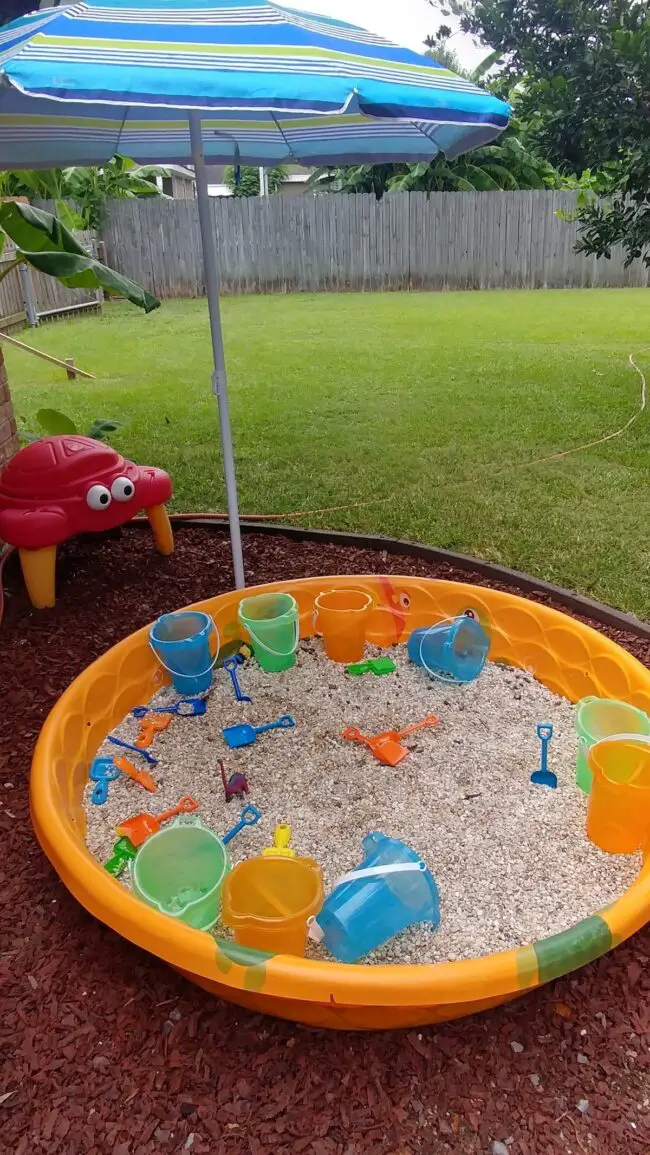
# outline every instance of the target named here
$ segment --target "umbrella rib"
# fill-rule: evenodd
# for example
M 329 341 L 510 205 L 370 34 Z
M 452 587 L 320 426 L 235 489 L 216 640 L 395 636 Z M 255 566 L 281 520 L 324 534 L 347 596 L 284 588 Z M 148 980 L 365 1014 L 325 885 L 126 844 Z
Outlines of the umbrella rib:
M 294 152 L 292 147 L 287 138 L 279 122 L 275 113 L 271 111 L 270 114 L 271 118 L 277 129 L 286 147 L 291 158 L 298 163 L 300 163 L 299 159 Z

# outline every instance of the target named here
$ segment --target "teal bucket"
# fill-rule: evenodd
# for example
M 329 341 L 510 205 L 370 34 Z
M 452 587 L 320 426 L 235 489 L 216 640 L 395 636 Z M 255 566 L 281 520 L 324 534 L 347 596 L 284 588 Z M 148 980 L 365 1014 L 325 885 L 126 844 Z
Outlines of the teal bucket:
M 149 636 L 150 644 L 159 661 L 171 676 L 174 688 L 181 696 L 194 696 L 210 690 L 219 647 L 219 635 L 212 618 L 200 611 L 180 611 L 163 615 L 152 625 Z M 216 650 L 213 658 L 210 652 L 210 641 L 213 631 L 216 637 Z
M 262 669 L 267 672 L 280 672 L 295 665 L 299 634 L 299 613 L 296 601 L 289 593 L 268 593 L 245 598 L 238 605 L 238 620 L 250 636 L 254 649 L 254 655 Z

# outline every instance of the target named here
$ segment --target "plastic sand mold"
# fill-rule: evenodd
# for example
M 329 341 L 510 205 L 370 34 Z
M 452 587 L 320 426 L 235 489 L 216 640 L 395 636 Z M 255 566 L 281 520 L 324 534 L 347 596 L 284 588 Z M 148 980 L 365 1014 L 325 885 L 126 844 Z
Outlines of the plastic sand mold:
M 367 673 L 372 673 L 377 676 L 390 674 L 395 671 L 397 667 L 393 660 L 387 657 L 375 658 L 348 665 L 346 671 L 349 675 L 356 676 L 361 676 Z

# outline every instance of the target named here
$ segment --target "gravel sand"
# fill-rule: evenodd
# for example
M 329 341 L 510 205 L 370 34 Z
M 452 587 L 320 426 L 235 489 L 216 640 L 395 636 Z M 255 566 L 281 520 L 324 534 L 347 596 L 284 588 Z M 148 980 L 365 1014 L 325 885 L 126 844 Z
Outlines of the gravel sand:
M 86 790 L 87 846 L 103 862 L 110 856 L 117 822 L 138 811 L 159 813 L 190 793 L 199 801 L 201 820 L 222 835 L 238 818 L 240 802 L 225 803 L 217 764 L 222 757 L 228 773 L 244 771 L 251 787 L 249 799 L 263 812 L 260 824 L 241 833 L 229 846 L 233 863 L 256 854 L 271 843 L 277 822 L 291 823 L 295 851 L 315 858 L 323 868 L 326 894 L 336 879 L 361 861 L 361 838 L 372 829 L 403 840 L 421 855 L 436 879 L 441 895 L 441 925 L 435 934 L 427 925 L 411 928 L 363 960 L 372 963 L 414 963 L 464 959 L 516 947 L 563 930 L 618 898 L 639 872 L 640 856 L 606 856 L 584 836 L 586 800 L 573 781 L 576 750 L 572 705 L 520 670 L 489 664 L 476 682 L 461 688 L 432 681 L 407 660 L 405 646 L 388 651 L 399 667 L 394 675 L 354 678 L 325 658 L 319 639 L 301 642 L 295 668 L 278 675 L 265 675 L 253 660 L 240 669 L 240 682 L 253 704 L 236 703 L 228 674 L 218 671 L 205 717 L 177 718 L 154 743 L 160 792 L 151 795 L 123 777 L 111 784 L 108 803 L 94 807 Z M 434 712 L 441 725 L 408 737 L 409 757 L 394 769 L 380 765 L 364 747 L 340 739 L 345 725 L 355 725 L 368 734 L 409 725 Z M 258 724 L 275 720 L 285 712 L 295 717 L 295 729 L 265 733 L 250 747 L 231 752 L 221 737 L 221 727 L 244 721 Z M 557 791 L 529 784 L 530 774 L 539 764 L 538 721 L 554 724 L 548 764 L 558 777 Z M 138 723 L 130 717 L 114 732 L 129 741 L 136 737 Z M 154 705 L 177 700 L 168 687 L 155 696 Z M 307 952 L 314 957 L 331 957 L 311 943 Z M 116 749 L 106 742 L 99 753 L 114 754 Z M 367 646 L 366 657 L 387 653 Z

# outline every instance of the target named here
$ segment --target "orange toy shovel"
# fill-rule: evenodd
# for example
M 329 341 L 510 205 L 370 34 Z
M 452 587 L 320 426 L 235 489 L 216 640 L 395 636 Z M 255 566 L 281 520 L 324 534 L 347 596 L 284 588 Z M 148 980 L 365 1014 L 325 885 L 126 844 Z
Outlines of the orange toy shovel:
M 172 714 L 148 713 L 140 720 L 140 729 L 138 735 L 135 740 L 134 745 L 139 749 L 148 748 L 152 743 L 156 734 L 165 731 L 172 721 Z
M 162 823 L 182 813 L 189 813 L 197 809 L 199 805 L 191 796 L 183 796 L 176 806 L 156 816 L 144 812 L 127 819 L 116 828 L 118 835 L 127 837 L 134 846 L 138 847 L 149 837 L 159 831 Z
M 385 765 L 396 766 L 407 756 L 409 751 L 396 740 L 397 731 L 389 732 L 373 737 L 364 736 L 356 727 L 349 726 L 342 733 L 342 737 L 347 740 L 354 741 L 364 744 L 368 747 L 376 759 Z
M 113 760 L 118 769 L 126 776 L 133 780 L 150 792 L 156 792 L 158 789 L 158 785 L 155 779 L 149 772 L 142 770 L 138 770 L 126 757 L 114 756 Z
M 360 742 L 366 745 L 378 761 L 385 765 L 396 766 L 408 755 L 409 751 L 405 746 L 401 745 L 401 739 L 412 733 L 439 724 L 439 717 L 432 715 L 419 722 L 407 727 L 400 731 L 395 730 L 387 731 L 371 737 L 363 736 L 357 727 L 347 727 L 342 733 L 342 737 L 348 740 Z

